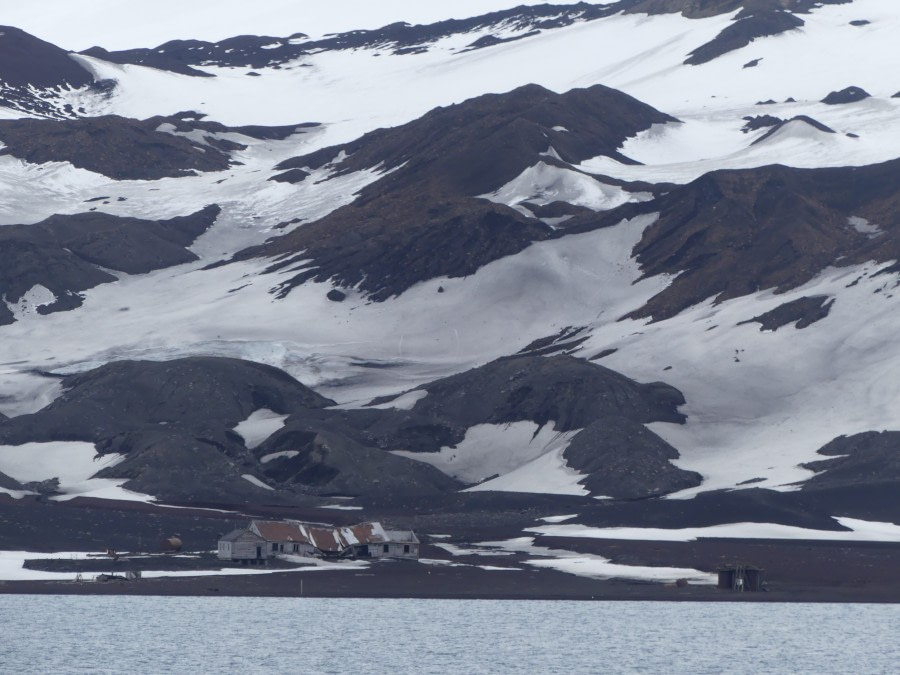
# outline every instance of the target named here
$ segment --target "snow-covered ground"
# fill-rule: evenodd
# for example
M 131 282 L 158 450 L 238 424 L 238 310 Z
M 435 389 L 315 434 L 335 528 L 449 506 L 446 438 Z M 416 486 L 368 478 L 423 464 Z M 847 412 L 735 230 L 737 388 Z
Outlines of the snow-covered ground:
M 102 470 L 114 466 L 126 458 L 116 453 L 98 455 L 93 444 L 80 442 L 47 442 L 43 443 L 28 443 L 17 446 L 0 446 L 0 471 L 21 483 L 38 482 L 54 478 L 59 479 L 58 495 L 49 498 L 54 501 L 64 501 L 79 497 L 89 497 L 130 501 L 152 501 L 153 497 L 128 490 L 121 487 L 128 479 L 110 479 L 93 477 Z M 0 488 L 0 492 L 19 498 L 29 493 Z
M 681 65 L 686 55 L 730 24 L 731 14 L 694 21 L 678 15 L 626 15 L 572 26 L 482 50 L 456 53 L 478 35 L 447 37 L 422 54 L 397 56 L 382 50 L 326 52 L 247 78 L 246 69 L 210 68 L 217 78 L 195 78 L 79 57 L 99 75 L 119 80 L 115 95 L 90 110 L 138 117 L 194 109 L 226 124 L 324 123 L 280 142 L 238 138 L 249 147 L 234 157 L 244 163 L 227 171 L 153 181 L 117 181 L 62 163 L 38 165 L 0 156 L 0 224 L 35 223 L 51 214 L 84 212 L 87 199 L 109 194 L 109 204 L 90 204 L 115 215 L 168 219 L 216 202 L 224 208 L 217 223 L 191 247 L 202 261 L 144 275 L 128 276 L 88 291 L 81 309 L 42 317 L 30 310 L 47 299 L 36 287 L 16 309 L 17 323 L 0 328 L 0 411 L 12 416 L 35 411 L 59 394 L 59 383 L 33 374 L 35 369 L 76 372 L 122 358 L 166 359 L 193 354 L 233 356 L 278 366 L 346 407 L 363 405 L 376 396 L 409 392 L 385 406 L 402 408 L 416 404 L 420 384 L 488 362 L 568 326 L 587 326 L 591 337 L 580 349 L 583 357 L 616 347 L 602 363 L 640 381 L 664 380 L 685 392 L 687 425 L 655 424 L 650 427 L 680 451 L 679 467 L 702 473 L 704 484 L 676 495 L 681 498 L 762 478 L 752 486 L 787 490 L 813 474 L 798 465 L 817 459 L 815 450 L 840 434 L 900 428 L 900 359 L 894 340 L 900 326 L 890 282 L 872 264 L 827 270 L 801 288 L 779 295 L 766 291 L 714 305 L 709 301 L 662 322 L 618 321 L 667 285 L 668 278 L 642 279 L 630 252 L 654 217 L 647 216 L 606 229 L 536 244 L 464 278 L 435 278 L 383 303 L 372 304 L 353 291 L 343 304 L 327 301 L 328 284 L 307 283 L 279 301 L 269 291 L 289 273 L 261 275 L 267 261 L 251 261 L 203 271 L 202 266 L 282 232 L 273 226 L 298 217 L 309 223 L 352 201 L 356 192 L 380 176 L 373 170 L 329 179 L 326 167 L 296 186 L 268 181 L 278 161 L 416 118 L 433 107 L 534 82 L 559 92 L 600 83 L 620 89 L 683 121 L 652 128 L 623 144 L 622 153 L 644 164 L 627 165 L 603 158 L 586 161 L 580 168 L 620 179 L 687 182 L 709 170 L 779 163 L 799 167 L 865 164 L 900 157 L 898 82 L 900 15 L 884 0 L 859 0 L 813 10 L 802 29 L 763 39 L 700 66 Z M 511 3 L 380 3 L 359 14 L 301 12 L 297 3 L 269 0 L 235 14 L 236 0 L 180 7 L 176 23 L 162 9 L 140 21 L 129 15 L 130 32 L 111 32 L 126 11 L 110 0 L 94 0 L 90 10 L 105 21 L 72 23 L 67 2 L 51 0 L 58 11 L 37 11 L 26 2 L 8 10 L 3 19 L 47 38 L 65 29 L 71 40 L 52 38 L 66 46 L 148 46 L 179 35 L 164 32 L 176 24 L 195 38 L 259 31 L 277 35 L 310 29 L 303 20 L 336 30 L 350 22 L 386 22 L 393 9 L 413 22 L 505 6 Z M 461 445 L 421 459 L 468 481 L 503 475 L 474 489 L 507 489 L 580 494 L 576 476 L 566 474 L 560 446 L 551 447 L 511 424 L 502 437 L 475 428 Z M 645 197 L 542 162 L 488 197 L 506 203 L 562 199 L 598 210 Z M 801 331 L 788 326 L 765 334 L 754 324 L 736 325 L 792 299 L 814 294 L 837 298 L 829 317 Z M 743 134 L 744 116 L 812 117 L 836 131 L 831 135 L 795 121 L 756 145 L 765 130 Z M 239 430 L 250 448 L 277 429 L 275 417 L 250 419 Z M 830 91 L 853 85 L 865 88 L 874 98 L 830 107 L 819 102 Z M 68 494 L 97 494 L 92 473 L 72 476 Z M 363 369 L 352 365 L 362 360 L 390 364 L 388 369 Z M 480 450 L 491 450 L 483 466 L 470 459 Z M 848 30 L 849 21 L 862 18 L 872 23 Z M 0 461 L 16 452 L 0 448 Z
M 873 541 L 886 542 L 900 542 L 900 526 L 892 523 L 872 522 L 836 516 L 836 521 L 847 530 L 842 531 L 820 530 L 768 523 L 745 522 L 711 526 L 674 529 L 627 527 L 597 528 L 574 524 L 554 524 L 528 528 L 527 532 L 559 537 L 631 540 L 676 541 L 686 542 L 704 538 L 753 539 L 782 539 L 857 542 Z
M 533 537 L 523 537 L 503 541 L 483 542 L 478 546 L 486 546 L 508 551 L 529 554 L 537 557 L 527 559 L 524 563 L 537 567 L 554 569 L 566 573 L 602 579 L 621 578 L 667 583 L 673 583 L 680 579 L 696 584 L 717 584 L 717 575 L 690 568 L 685 568 L 627 565 L 614 563 L 601 556 L 558 549 L 551 549 L 536 545 Z
M 191 0 L 190 4 L 175 0 L 157 0 L 149 5 L 124 4 L 116 0 L 81 0 L 76 4 L 68 0 L 41 0 L 41 4 L 15 3 L 4 8 L 4 23 L 19 27 L 67 49 L 80 50 L 97 44 L 112 50 L 155 46 L 172 39 L 196 39 L 214 41 L 243 34 L 284 37 L 301 31 L 315 38 L 329 33 L 378 28 L 399 21 L 422 24 L 453 18 L 463 18 L 516 6 L 543 4 L 545 0 L 456 0 L 452 3 L 424 2 L 416 0 L 333 0 L 326 4 L 280 0 L 258 0 L 249 6 L 244 0 Z

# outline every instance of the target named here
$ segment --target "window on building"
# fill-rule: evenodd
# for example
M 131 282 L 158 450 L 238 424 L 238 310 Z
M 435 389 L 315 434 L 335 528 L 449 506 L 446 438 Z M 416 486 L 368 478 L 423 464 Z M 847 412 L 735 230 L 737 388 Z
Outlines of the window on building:
M 404 545 L 404 553 L 406 554 L 410 553 L 410 546 L 408 545 Z
M 389 551 L 389 544 L 384 544 L 383 547 L 383 551 L 384 553 L 388 553 Z
M 299 544 L 295 543 L 294 545 L 293 543 L 293 552 L 299 552 Z
M 271 549 L 273 552 L 277 552 L 278 548 L 278 544 L 276 543 L 272 543 L 271 548 Z

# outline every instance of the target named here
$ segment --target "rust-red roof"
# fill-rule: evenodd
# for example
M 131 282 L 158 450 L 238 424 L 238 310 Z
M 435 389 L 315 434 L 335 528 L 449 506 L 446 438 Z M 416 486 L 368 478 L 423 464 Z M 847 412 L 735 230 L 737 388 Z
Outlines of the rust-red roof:
M 278 521 L 254 521 L 253 525 L 260 535 L 268 541 L 308 543 L 312 543 L 301 528 L 299 524 L 295 523 Z

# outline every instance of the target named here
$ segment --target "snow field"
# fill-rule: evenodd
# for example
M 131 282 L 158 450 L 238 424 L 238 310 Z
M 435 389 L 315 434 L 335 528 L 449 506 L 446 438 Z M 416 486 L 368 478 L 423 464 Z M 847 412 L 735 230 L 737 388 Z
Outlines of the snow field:
M 711 526 L 674 529 L 626 527 L 600 528 L 573 524 L 547 525 L 529 528 L 526 532 L 559 537 L 652 541 L 675 541 L 686 542 L 706 538 L 760 539 L 774 540 L 781 539 L 859 542 L 871 541 L 880 542 L 900 542 L 900 526 L 892 523 L 872 522 L 835 516 L 837 523 L 848 529 L 844 531 L 819 530 L 768 523 L 743 522 Z
M 105 479 L 92 477 L 105 468 L 112 467 L 124 460 L 125 456 L 112 453 L 103 456 L 97 455 L 93 444 L 80 442 L 48 442 L 44 443 L 28 443 L 17 446 L 0 446 L 0 471 L 22 483 L 58 478 L 60 495 L 49 497 L 54 501 L 65 501 L 78 497 L 89 497 L 130 501 L 152 501 L 153 497 L 130 491 L 121 487 L 128 479 Z M 20 499 L 26 492 L 0 490 Z

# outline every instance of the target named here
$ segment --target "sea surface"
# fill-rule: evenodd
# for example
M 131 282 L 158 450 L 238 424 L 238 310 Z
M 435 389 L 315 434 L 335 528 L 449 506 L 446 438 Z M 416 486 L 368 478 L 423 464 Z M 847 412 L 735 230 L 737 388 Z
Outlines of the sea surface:
M 900 673 L 900 605 L 522 601 L 456 600 L 47 596 L 0 596 L 0 673 L 246 673 L 269 672 L 336 673 L 815 673 Z

